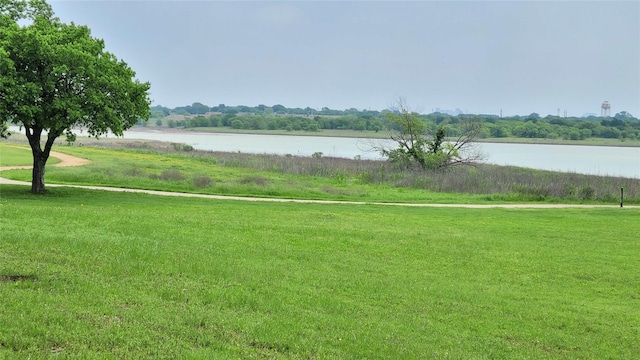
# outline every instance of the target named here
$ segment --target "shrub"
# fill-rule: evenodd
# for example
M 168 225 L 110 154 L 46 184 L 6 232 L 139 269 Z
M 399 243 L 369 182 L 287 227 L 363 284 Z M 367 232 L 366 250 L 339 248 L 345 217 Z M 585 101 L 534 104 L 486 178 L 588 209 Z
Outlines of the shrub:
M 533 184 L 516 184 L 513 188 L 516 192 L 525 195 L 534 195 L 542 198 L 550 196 L 550 191 L 545 185 L 541 184 L 531 185 Z
M 567 183 L 563 185 L 562 192 L 562 196 L 564 197 L 568 197 L 570 198 L 575 196 L 576 192 L 576 187 L 572 184 Z
M 213 181 L 210 176 L 198 176 L 193 179 L 193 183 L 195 187 L 199 188 L 203 188 L 207 187 L 211 185 Z
M 186 177 L 181 171 L 176 169 L 171 169 L 173 170 L 166 170 L 161 173 L 160 177 L 162 180 L 169 181 L 175 181 L 184 180 Z
M 171 144 L 175 151 L 181 151 L 190 152 L 194 150 L 194 149 L 191 145 L 178 143 L 173 143 Z
M 578 192 L 578 198 L 582 200 L 590 200 L 594 199 L 596 194 L 596 190 L 592 187 L 588 185 L 584 185 L 586 186 L 581 187 Z
M 254 177 L 248 177 L 241 180 L 240 181 L 241 184 L 250 184 L 252 183 L 257 185 L 262 186 L 266 185 L 267 181 L 265 178 L 256 176 Z
M 131 168 L 123 171 L 123 174 L 126 176 L 137 177 L 141 177 L 146 175 L 146 173 L 142 170 L 138 168 Z

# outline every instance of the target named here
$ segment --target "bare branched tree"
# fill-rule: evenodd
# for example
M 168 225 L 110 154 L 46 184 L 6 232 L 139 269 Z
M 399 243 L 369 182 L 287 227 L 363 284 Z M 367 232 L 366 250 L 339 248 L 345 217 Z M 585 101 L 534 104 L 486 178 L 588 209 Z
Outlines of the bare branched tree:
M 485 156 L 480 151 L 477 146 L 477 140 L 479 139 L 482 132 L 482 121 L 476 117 L 462 116 L 459 121 L 461 128 L 460 136 L 449 142 L 447 146 L 448 150 L 447 155 L 450 161 L 446 166 L 459 165 L 473 165 L 485 160 Z
M 446 140 L 446 129 L 443 125 L 431 130 L 421 118 L 418 113 L 411 110 L 407 105 L 405 100 L 401 98 L 391 108 L 387 116 L 394 128 L 390 130 L 389 138 L 396 147 L 383 146 L 373 147 L 391 161 L 406 166 L 416 164 L 425 169 L 440 169 L 460 165 L 473 165 L 482 160 L 483 156 L 475 146 L 482 130 L 482 124 L 479 119 L 472 117 L 461 117 L 459 121 L 461 131 L 457 138 Z

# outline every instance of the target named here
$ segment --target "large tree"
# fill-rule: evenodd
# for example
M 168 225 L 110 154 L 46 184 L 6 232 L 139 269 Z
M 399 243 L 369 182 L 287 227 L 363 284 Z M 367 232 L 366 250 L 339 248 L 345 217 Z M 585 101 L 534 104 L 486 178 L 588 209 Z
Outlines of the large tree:
M 461 129 L 459 136 L 446 140 L 446 128 L 441 125 L 434 129 L 430 129 L 417 113 L 410 110 L 403 98 L 399 99 L 396 105 L 385 114 L 393 126 L 389 137 L 395 147 L 382 147 L 377 149 L 391 161 L 406 166 L 417 164 L 423 169 L 440 169 L 457 165 L 468 165 L 473 164 L 483 159 L 482 155 L 474 146 L 476 141 L 482 130 L 481 122 L 475 118 L 461 117 L 459 121 Z
M 55 140 L 64 134 L 71 139 L 75 138 L 74 130 L 81 129 L 96 137 L 111 132 L 117 136 L 122 136 L 123 131 L 134 125 L 141 119 L 146 121 L 150 114 L 149 83 L 142 83 L 135 79 L 135 72 L 124 62 L 105 50 L 104 42 L 100 39 L 93 38 L 88 27 L 62 23 L 54 16 L 51 7 L 43 0 L 0 0 L 0 130 L 4 129 L 8 122 L 24 128 L 33 153 L 32 193 L 43 193 L 45 189 L 44 176 L 45 166 Z M 0 131 L 0 135 L 6 136 L 6 132 Z M 43 144 L 43 136 L 46 132 L 46 140 Z

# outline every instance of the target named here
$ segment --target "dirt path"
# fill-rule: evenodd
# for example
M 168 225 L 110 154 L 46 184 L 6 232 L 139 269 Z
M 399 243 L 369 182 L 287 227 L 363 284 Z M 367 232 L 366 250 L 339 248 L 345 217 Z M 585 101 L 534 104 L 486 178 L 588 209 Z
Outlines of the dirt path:
M 89 160 L 74 156 L 58 152 L 52 151 L 50 153 L 50 157 L 56 158 L 61 161 L 51 166 L 65 167 L 76 166 L 80 166 L 85 165 L 90 163 Z M 33 165 L 24 165 L 22 166 L 0 166 L 0 171 L 8 170 L 23 169 L 31 169 Z M 17 148 L 28 150 L 30 149 L 27 149 L 15 146 Z
M 572 204 L 434 204 L 412 203 L 390 203 L 368 202 L 338 201 L 271 198 L 246 197 L 184 193 L 137 189 L 97 186 L 47 184 L 46 187 L 62 187 L 62 186 L 86 189 L 119 192 L 141 193 L 162 196 L 201 198 L 221 200 L 233 200 L 259 202 L 257 201 L 274 202 L 305 203 L 330 204 L 369 205 L 380 205 L 414 207 L 467 208 L 485 209 L 494 208 L 527 209 L 574 208 L 620 208 L 619 205 L 594 205 Z M 51 151 L 50 156 L 58 159 L 61 161 L 53 165 L 59 167 L 87 165 L 90 161 L 85 159 L 62 153 Z M 23 185 L 31 186 L 30 182 L 19 181 L 7 179 L 0 177 L 0 184 Z M 15 169 L 31 169 L 31 166 L 8 166 L 4 167 L 0 167 L 0 171 Z M 623 208 L 640 208 L 640 206 L 626 206 Z
M 57 158 L 61 162 L 51 165 L 54 166 L 62 167 L 79 166 L 88 164 L 91 162 L 89 160 L 74 156 L 58 152 L 50 151 L 50 157 Z M 31 183 L 27 182 L 13 180 L 0 177 L 0 184 L 25 185 L 31 185 Z M 25 169 L 31 169 L 33 165 L 24 165 L 22 166 L 0 166 L 0 171 L 8 170 Z M 56 186 L 54 185 L 46 184 L 49 186 Z M 24 149 L 27 151 L 28 149 Z

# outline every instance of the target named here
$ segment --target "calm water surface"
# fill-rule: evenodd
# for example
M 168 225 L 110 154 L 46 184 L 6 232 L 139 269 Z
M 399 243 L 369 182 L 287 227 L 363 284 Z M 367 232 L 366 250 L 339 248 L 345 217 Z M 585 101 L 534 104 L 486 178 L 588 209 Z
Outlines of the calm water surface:
M 269 154 L 309 156 L 317 152 L 322 152 L 324 156 L 351 158 L 359 156 L 364 159 L 381 159 L 380 154 L 372 150 L 373 146 L 388 143 L 383 140 L 373 139 L 317 137 L 311 136 L 268 135 L 207 133 L 171 133 L 159 131 L 127 131 L 124 137 L 128 139 L 138 139 L 168 141 L 188 144 L 199 150 Z M 502 165 L 512 165 L 540 169 L 589 174 L 608 175 L 640 178 L 640 147 L 620 147 L 560 145 L 486 143 L 478 143 L 479 148 L 485 156 L 487 163 Z

